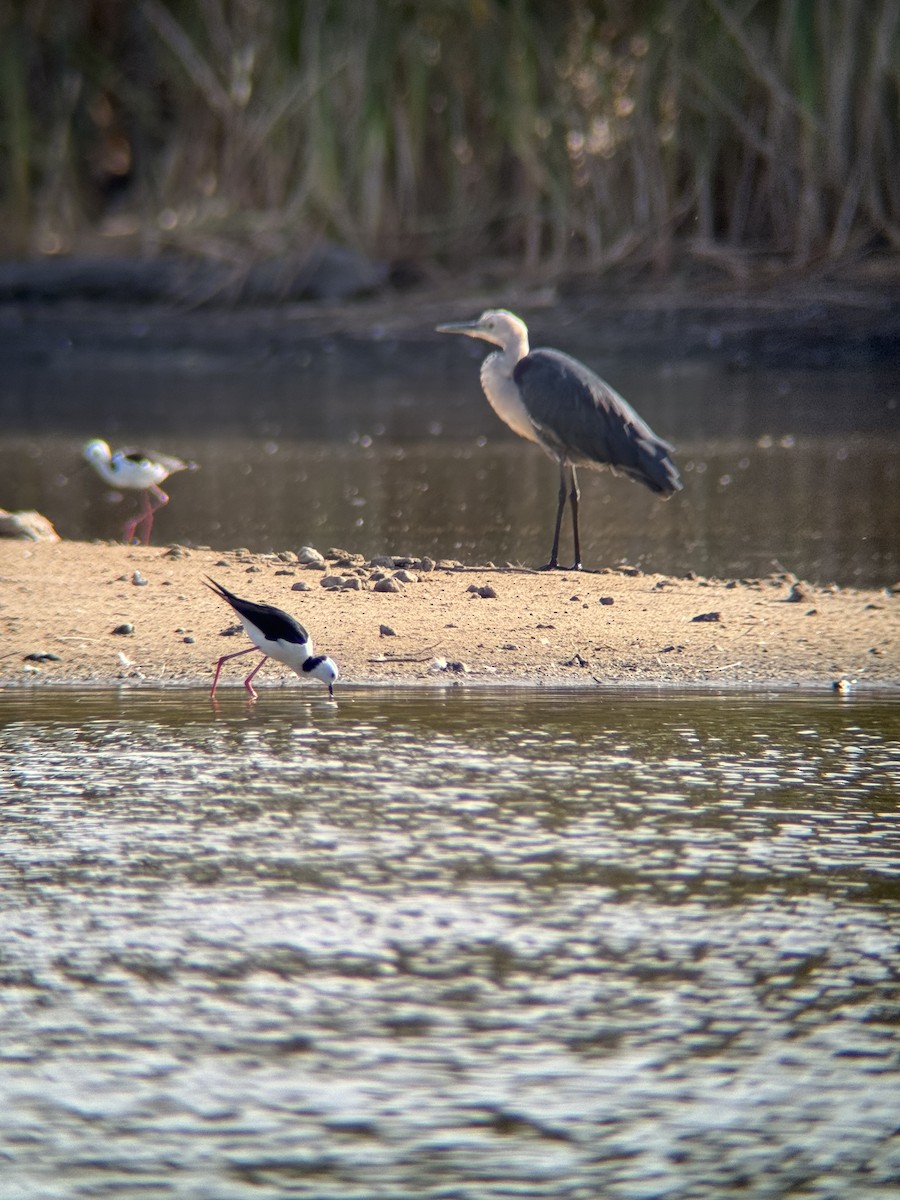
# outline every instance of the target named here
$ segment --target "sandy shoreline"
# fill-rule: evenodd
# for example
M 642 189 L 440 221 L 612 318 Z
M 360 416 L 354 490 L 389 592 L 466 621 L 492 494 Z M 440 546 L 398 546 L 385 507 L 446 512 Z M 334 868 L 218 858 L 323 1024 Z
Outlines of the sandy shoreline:
M 642 574 L 631 568 L 579 573 L 442 566 L 428 561 L 372 567 L 357 556 L 316 569 L 298 564 L 295 553 L 251 554 L 246 551 L 2 540 L 0 544 L 0 686 L 209 686 L 218 657 L 249 645 L 242 633 L 233 636 L 232 612 L 202 584 L 209 573 L 239 595 L 276 604 L 295 615 L 312 632 L 317 648 L 338 660 L 345 683 L 392 684 L 650 685 L 655 686 L 830 688 L 839 678 L 857 681 L 859 687 L 900 688 L 900 596 L 887 591 L 821 588 L 778 575 L 761 580 L 727 581 Z M 320 686 L 300 680 L 280 664 L 267 663 L 254 680 L 257 688 Z M 255 660 L 249 656 L 224 665 L 220 686 L 239 686 Z M 397 591 L 372 591 L 378 575 L 393 578 L 396 571 L 407 572 Z M 321 586 L 326 577 L 341 577 L 344 586 L 332 589 Z

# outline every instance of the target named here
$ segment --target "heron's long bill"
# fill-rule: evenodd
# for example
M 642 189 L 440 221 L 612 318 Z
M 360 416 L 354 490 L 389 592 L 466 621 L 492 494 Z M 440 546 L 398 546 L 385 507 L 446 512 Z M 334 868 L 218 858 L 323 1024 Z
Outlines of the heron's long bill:
M 437 332 L 466 334 L 471 336 L 476 335 L 480 332 L 482 328 L 480 320 L 443 324 L 436 327 L 435 331 Z

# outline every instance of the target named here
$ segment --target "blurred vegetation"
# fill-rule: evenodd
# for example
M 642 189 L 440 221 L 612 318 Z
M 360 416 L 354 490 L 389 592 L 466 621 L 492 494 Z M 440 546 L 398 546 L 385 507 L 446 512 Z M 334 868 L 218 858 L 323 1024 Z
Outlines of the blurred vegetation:
M 900 0 L 112 0 L 0 0 L 0 254 L 8 257 L 86 251 L 151 255 L 170 248 L 223 258 L 279 256 L 326 237 L 380 258 L 460 271 L 477 262 L 547 273 L 625 263 L 665 273 L 686 258 L 710 260 L 737 274 L 771 263 L 801 267 L 900 248 Z

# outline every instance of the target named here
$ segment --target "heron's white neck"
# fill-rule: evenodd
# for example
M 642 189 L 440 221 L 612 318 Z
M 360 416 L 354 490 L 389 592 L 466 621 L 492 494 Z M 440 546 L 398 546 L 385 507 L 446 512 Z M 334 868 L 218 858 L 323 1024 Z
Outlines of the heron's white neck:
M 513 371 L 516 365 L 529 351 L 527 329 L 522 325 L 502 348 L 491 354 L 483 361 L 480 373 L 481 383 L 486 396 L 495 413 L 515 432 L 526 439 L 539 442 L 534 427 L 519 394 L 519 390 L 513 378 Z

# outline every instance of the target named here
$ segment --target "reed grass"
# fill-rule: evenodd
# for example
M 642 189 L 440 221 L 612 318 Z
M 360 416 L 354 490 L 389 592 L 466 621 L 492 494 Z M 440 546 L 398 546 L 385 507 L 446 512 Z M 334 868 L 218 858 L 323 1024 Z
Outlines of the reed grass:
M 85 0 L 0 0 L 0 253 L 10 255 L 123 245 L 151 254 L 168 247 L 237 259 L 300 252 L 320 238 L 332 238 L 379 258 L 411 258 L 439 270 L 597 271 L 622 262 L 666 274 L 688 255 L 742 275 L 762 262 L 802 268 L 900 247 L 900 0 L 646 0 L 639 4 L 577 0 L 343 0 L 135 0 L 130 4 Z

